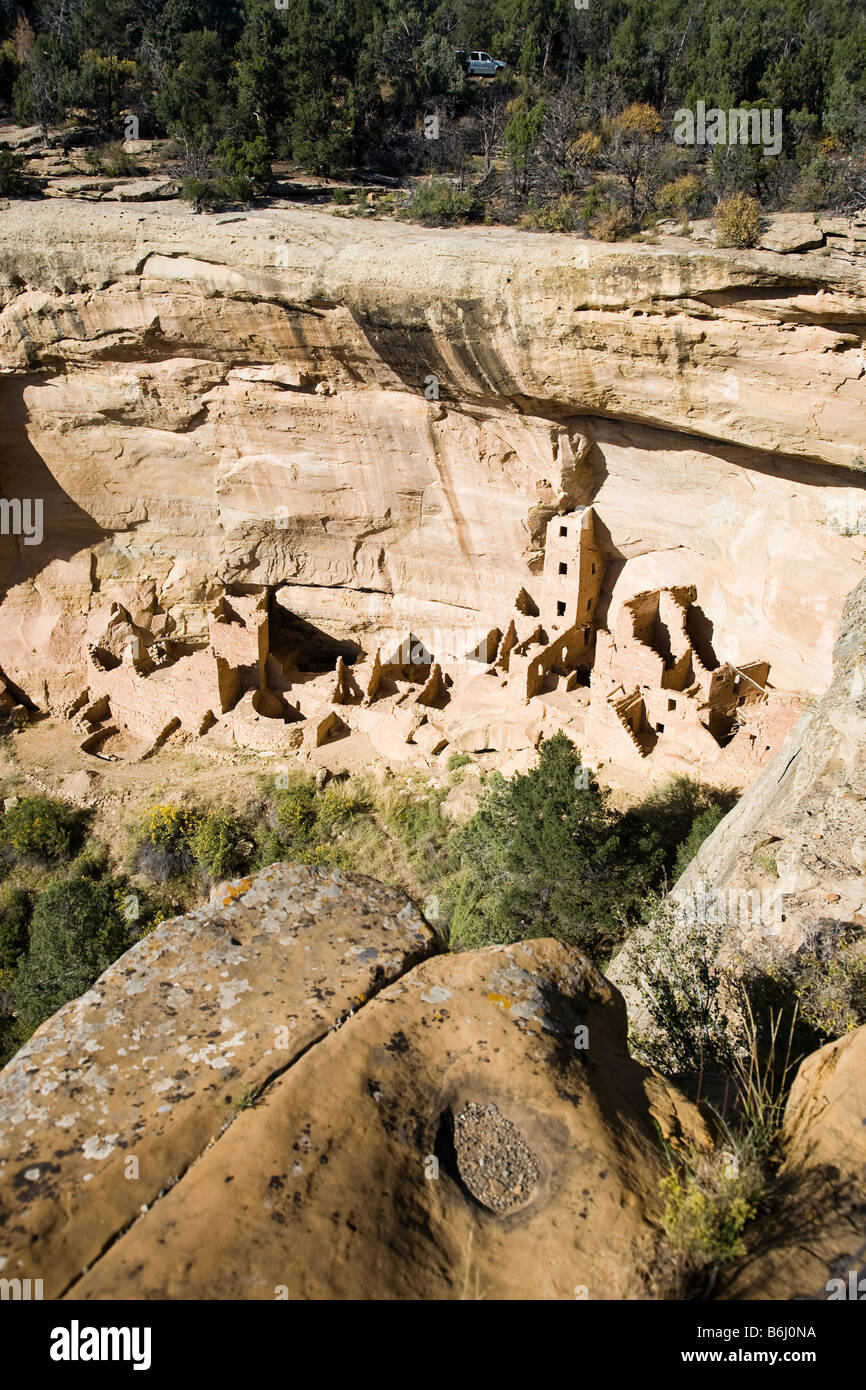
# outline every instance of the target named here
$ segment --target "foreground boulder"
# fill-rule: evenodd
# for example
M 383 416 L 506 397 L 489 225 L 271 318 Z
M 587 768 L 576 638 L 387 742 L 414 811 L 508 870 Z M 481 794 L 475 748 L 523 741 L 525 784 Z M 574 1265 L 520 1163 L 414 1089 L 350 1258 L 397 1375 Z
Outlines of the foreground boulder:
M 658 1242 L 658 1180 L 664 1165 L 655 1125 L 667 1135 L 701 1137 L 699 1115 L 676 1091 L 631 1060 L 626 1049 L 626 1020 L 620 997 L 590 965 L 560 944 L 548 940 L 429 960 L 394 983 L 285 1072 L 179 1183 L 134 1224 L 69 1292 L 75 1298 L 275 1299 L 630 1298 L 651 1296 L 648 1280 Z
M 0 1268 L 5 1278 L 42 1278 L 46 1298 L 58 1297 L 136 1217 L 179 1179 L 259 1087 L 291 1065 L 382 986 L 437 949 L 435 936 L 406 896 L 365 877 L 328 870 L 275 864 L 254 878 L 229 885 L 222 900 L 159 927 L 119 959 L 86 994 L 51 1017 L 0 1074 Z
M 582 956 L 551 940 L 428 959 L 435 948 L 432 933 L 405 896 L 352 874 L 279 866 L 226 889 L 225 902 L 165 925 L 118 961 L 88 994 L 50 1019 L 0 1077 L 4 1277 L 43 1278 L 46 1297 L 216 1299 L 333 1298 L 649 1298 L 660 1235 L 658 1181 L 665 1163 L 658 1135 L 702 1144 L 706 1135 L 698 1112 L 672 1086 L 629 1058 L 622 997 Z

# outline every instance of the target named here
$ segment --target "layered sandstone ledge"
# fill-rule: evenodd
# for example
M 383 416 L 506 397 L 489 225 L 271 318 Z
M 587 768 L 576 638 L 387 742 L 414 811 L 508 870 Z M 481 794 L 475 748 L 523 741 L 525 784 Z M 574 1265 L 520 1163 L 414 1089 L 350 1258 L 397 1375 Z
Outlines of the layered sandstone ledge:
M 543 406 L 555 413 L 599 413 L 851 468 L 863 449 L 866 384 L 862 338 L 866 269 L 850 240 L 798 255 L 716 249 L 669 237 L 656 245 L 610 244 L 496 228 L 432 231 L 384 221 L 360 224 L 310 210 L 264 210 L 206 218 L 160 204 L 110 208 L 66 200 L 49 204 L 13 203 L 0 226 L 3 369 L 9 373 L 66 360 L 123 360 L 122 348 L 142 347 L 151 361 L 180 343 L 240 362 L 343 352 L 345 381 L 366 367 L 365 384 L 421 390 L 430 370 L 459 398 L 503 398 L 520 408 Z M 245 305 L 264 305 L 262 321 L 238 333 Z

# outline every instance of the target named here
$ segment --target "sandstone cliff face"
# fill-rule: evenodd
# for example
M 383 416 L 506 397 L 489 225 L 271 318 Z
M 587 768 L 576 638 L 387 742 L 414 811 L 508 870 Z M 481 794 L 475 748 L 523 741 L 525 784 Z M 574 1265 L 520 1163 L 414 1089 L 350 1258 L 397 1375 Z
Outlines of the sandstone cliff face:
M 774 757 L 704 843 L 662 906 L 666 928 L 685 940 L 710 935 L 727 967 L 763 970 L 792 961 L 804 946 L 825 955 L 848 943 L 862 953 L 866 911 L 866 701 L 866 580 L 862 580 L 847 600 L 835 649 L 833 679 L 825 694 L 811 704 Z M 653 1033 L 637 975 L 633 939 L 623 946 L 609 968 L 610 977 L 624 993 L 634 1033 Z
M 540 568 L 545 523 L 552 513 L 593 501 L 612 561 L 602 607 L 612 613 L 637 591 L 693 583 L 716 656 L 740 664 L 766 659 L 775 688 L 817 694 L 829 679 L 830 653 L 843 598 L 859 577 L 865 391 L 863 260 L 850 249 L 793 255 L 723 251 L 669 239 L 657 245 L 607 245 L 492 228 L 439 232 L 282 209 L 206 219 L 179 208 L 55 202 L 10 207 L 0 229 L 0 486 L 5 497 L 45 498 L 45 541 L 32 546 L 0 536 L 0 577 L 8 587 L 0 614 L 0 669 L 42 708 L 72 702 L 86 684 L 86 646 L 103 630 L 115 601 L 148 631 L 194 646 L 207 640 L 207 611 L 228 583 L 285 586 L 284 605 L 332 635 L 355 635 L 367 649 L 380 637 L 494 625 Z
M 369 880 L 332 871 L 277 866 L 230 887 L 225 903 L 164 925 L 115 963 L 85 996 L 48 1020 L 0 1076 L 0 1209 L 4 1278 L 43 1278 L 46 1298 L 634 1298 L 651 1296 L 650 1275 L 659 1241 L 659 1179 L 665 1166 L 656 1131 L 676 1141 L 707 1142 L 702 1118 L 676 1088 L 629 1058 L 622 998 L 584 959 L 552 940 L 432 959 L 433 935 L 406 898 Z

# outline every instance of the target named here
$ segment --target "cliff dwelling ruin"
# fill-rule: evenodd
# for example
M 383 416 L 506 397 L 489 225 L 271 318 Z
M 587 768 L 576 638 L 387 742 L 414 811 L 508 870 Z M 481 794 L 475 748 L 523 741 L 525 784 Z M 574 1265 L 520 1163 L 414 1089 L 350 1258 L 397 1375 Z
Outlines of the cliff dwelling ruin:
M 166 209 L 152 225 L 133 208 L 100 208 L 106 235 L 92 241 L 92 209 L 71 202 L 6 218 L 0 237 L 29 289 L 7 285 L 0 430 L 3 496 L 44 500 L 44 542 L 0 534 L 0 704 L 10 717 L 70 716 L 87 757 L 133 762 L 184 743 L 229 762 L 244 752 L 294 763 L 434 769 L 458 751 L 507 770 L 529 761 L 540 740 L 562 728 L 609 782 L 645 782 L 681 769 L 747 782 L 777 747 L 804 703 L 828 684 L 842 603 L 861 575 L 866 537 L 859 527 L 862 369 L 838 318 L 854 273 L 830 257 L 811 262 L 821 296 L 808 297 L 782 257 L 758 296 L 750 267 L 721 249 L 697 264 L 675 247 L 592 245 L 586 267 L 562 256 L 564 244 L 529 235 L 515 247 L 467 228 L 456 261 L 447 238 L 381 221 L 364 230 L 311 211 L 262 210 L 224 226 Z M 736 411 L 716 386 L 720 365 L 742 383 Z M 428 305 L 461 305 L 455 316 L 417 313 Z M 435 370 L 440 397 L 428 401 L 423 382 Z M 593 294 L 606 285 L 602 331 Z M 68 247 L 92 246 L 93 266 Z
M 346 739 L 369 760 L 422 768 L 450 752 L 516 754 L 563 728 L 594 765 L 658 759 L 667 767 L 704 765 L 728 772 L 759 768 L 777 748 L 801 709 L 798 697 L 772 688 L 769 663 L 758 659 L 739 667 L 717 659 L 703 631 L 694 585 L 637 592 L 609 615 L 610 595 L 605 586 L 609 560 L 593 505 L 554 515 L 547 523 L 542 573 L 521 587 L 500 626 L 481 633 L 408 634 L 392 648 L 335 640 L 291 612 L 292 586 L 230 586 L 211 608 L 205 641 L 173 641 L 159 612 L 137 623 L 120 603 L 111 603 L 100 637 L 88 647 L 89 683 L 68 711 L 83 735 L 81 749 L 100 758 L 144 759 L 172 738 L 201 741 L 212 748 L 256 750 L 309 762 L 317 749 Z

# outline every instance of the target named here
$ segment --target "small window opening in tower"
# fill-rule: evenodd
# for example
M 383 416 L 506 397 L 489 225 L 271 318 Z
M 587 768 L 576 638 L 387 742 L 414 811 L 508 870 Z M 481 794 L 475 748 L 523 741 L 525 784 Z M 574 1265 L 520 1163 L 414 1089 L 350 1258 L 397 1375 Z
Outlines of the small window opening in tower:
M 672 711 L 676 710 L 676 703 L 675 699 L 669 698 L 668 703 L 668 710 Z
M 559 564 L 558 571 L 560 575 L 566 575 L 568 571 L 568 567 L 566 562 L 560 562 Z
M 559 532 L 560 537 L 567 537 L 567 526 L 561 525 Z
M 566 605 L 564 601 L 557 601 L 556 610 L 558 616 L 564 616 L 566 611 Z
M 595 562 L 591 562 L 591 575 L 594 575 L 596 571 L 596 566 Z

